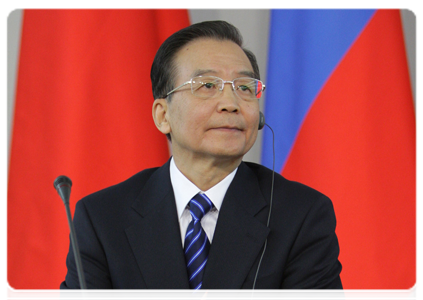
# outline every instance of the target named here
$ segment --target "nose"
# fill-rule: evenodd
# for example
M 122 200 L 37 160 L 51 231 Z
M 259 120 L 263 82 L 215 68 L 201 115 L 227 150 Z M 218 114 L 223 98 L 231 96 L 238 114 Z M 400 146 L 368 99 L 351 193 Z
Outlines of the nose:
M 238 97 L 233 89 L 232 82 L 224 82 L 219 99 L 218 107 L 218 111 L 237 112 L 240 110 L 239 103 L 239 99 Z

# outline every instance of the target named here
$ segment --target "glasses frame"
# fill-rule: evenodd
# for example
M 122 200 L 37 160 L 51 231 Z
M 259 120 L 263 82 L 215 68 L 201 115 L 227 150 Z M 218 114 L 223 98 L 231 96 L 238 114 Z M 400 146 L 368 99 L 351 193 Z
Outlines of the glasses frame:
M 191 92 L 195 97 L 192 84 L 194 78 L 206 78 L 208 77 L 217 79 L 221 81 L 222 83 L 221 87 L 219 87 L 219 92 L 223 91 L 225 84 L 229 83 L 232 85 L 232 89 L 235 93 L 237 96 L 241 98 L 235 91 L 235 87 L 234 82 L 235 81 L 239 79 L 249 79 L 256 80 L 260 82 L 262 86 L 261 92 L 265 91 L 265 86 L 263 82 L 262 81 L 255 78 L 249 77 L 242 77 L 236 78 L 231 81 L 226 81 L 219 77 L 213 76 L 196 76 L 185 82 L 179 86 L 175 88 L 166 94 L 167 95 L 161 98 L 165 98 L 167 97 L 171 94 L 175 92 L 179 89 L 188 84 L 191 84 Z M 262 98 L 261 97 L 256 99 L 258 100 Z

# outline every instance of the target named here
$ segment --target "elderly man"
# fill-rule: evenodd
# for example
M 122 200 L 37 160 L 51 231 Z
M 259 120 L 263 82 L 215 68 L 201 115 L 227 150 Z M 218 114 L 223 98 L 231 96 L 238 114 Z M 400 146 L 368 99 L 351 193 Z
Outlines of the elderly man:
M 299 183 L 290 181 L 260 165 L 242 162 L 242 158 L 253 145 L 263 122 L 260 117 L 259 101 L 265 86 L 259 79 L 259 71 L 254 54 L 242 47 L 242 37 L 234 26 L 222 21 L 212 21 L 192 25 L 174 34 L 165 41 L 156 54 L 151 72 L 154 99 L 153 116 L 157 128 L 171 140 L 172 158 L 162 167 L 142 171 L 124 182 L 88 196 L 78 202 L 74 219 L 88 288 L 153 289 L 238 289 L 243 288 L 288 289 L 341 288 L 338 240 L 335 233 L 336 221 L 331 201 L 324 195 Z M 60 288 L 79 288 L 73 253 L 69 251 L 67 261 L 68 273 Z

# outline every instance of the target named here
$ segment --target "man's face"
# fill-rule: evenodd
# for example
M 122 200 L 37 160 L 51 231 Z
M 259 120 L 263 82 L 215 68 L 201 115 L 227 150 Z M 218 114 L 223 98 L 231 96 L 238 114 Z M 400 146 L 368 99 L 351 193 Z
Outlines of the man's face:
M 205 158 L 240 159 L 253 145 L 257 137 L 259 116 L 259 100 L 249 101 L 243 100 L 234 93 L 231 84 L 226 84 L 222 92 L 213 98 L 207 99 L 202 99 L 193 95 L 189 84 L 172 94 L 172 100 L 168 102 L 166 115 L 172 140 L 172 151 L 175 158 Z M 175 87 L 180 85 L 197 75 L 208 76 L 215 76 L 230 81 L 236 78 L 243 77 L 253 73 L 253 69 L 249 60 L 242 49 L 232 41 L 220 41 L 212 39 L 197 39 L 186 45 L 176 54 L 174 62 L 177 70 L 174 80 Z

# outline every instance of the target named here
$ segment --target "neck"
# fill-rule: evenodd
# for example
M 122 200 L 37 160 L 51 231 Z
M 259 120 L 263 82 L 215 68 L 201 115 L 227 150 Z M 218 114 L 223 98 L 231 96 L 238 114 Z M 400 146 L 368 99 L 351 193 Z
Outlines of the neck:
M 189 161 L 181 159 L 174 155 L 173 157 L 176 165 L 181 172 L 183 174 L 201 190 L 203 191 L 207 191 L 221 181 L 238 167 L 241 162 L 242 158 L 236 159 L 233 158 L 229 159 L 218 159 L 214 158 L 210 160 L 200 159 L 202 160 L 191 160 Z

